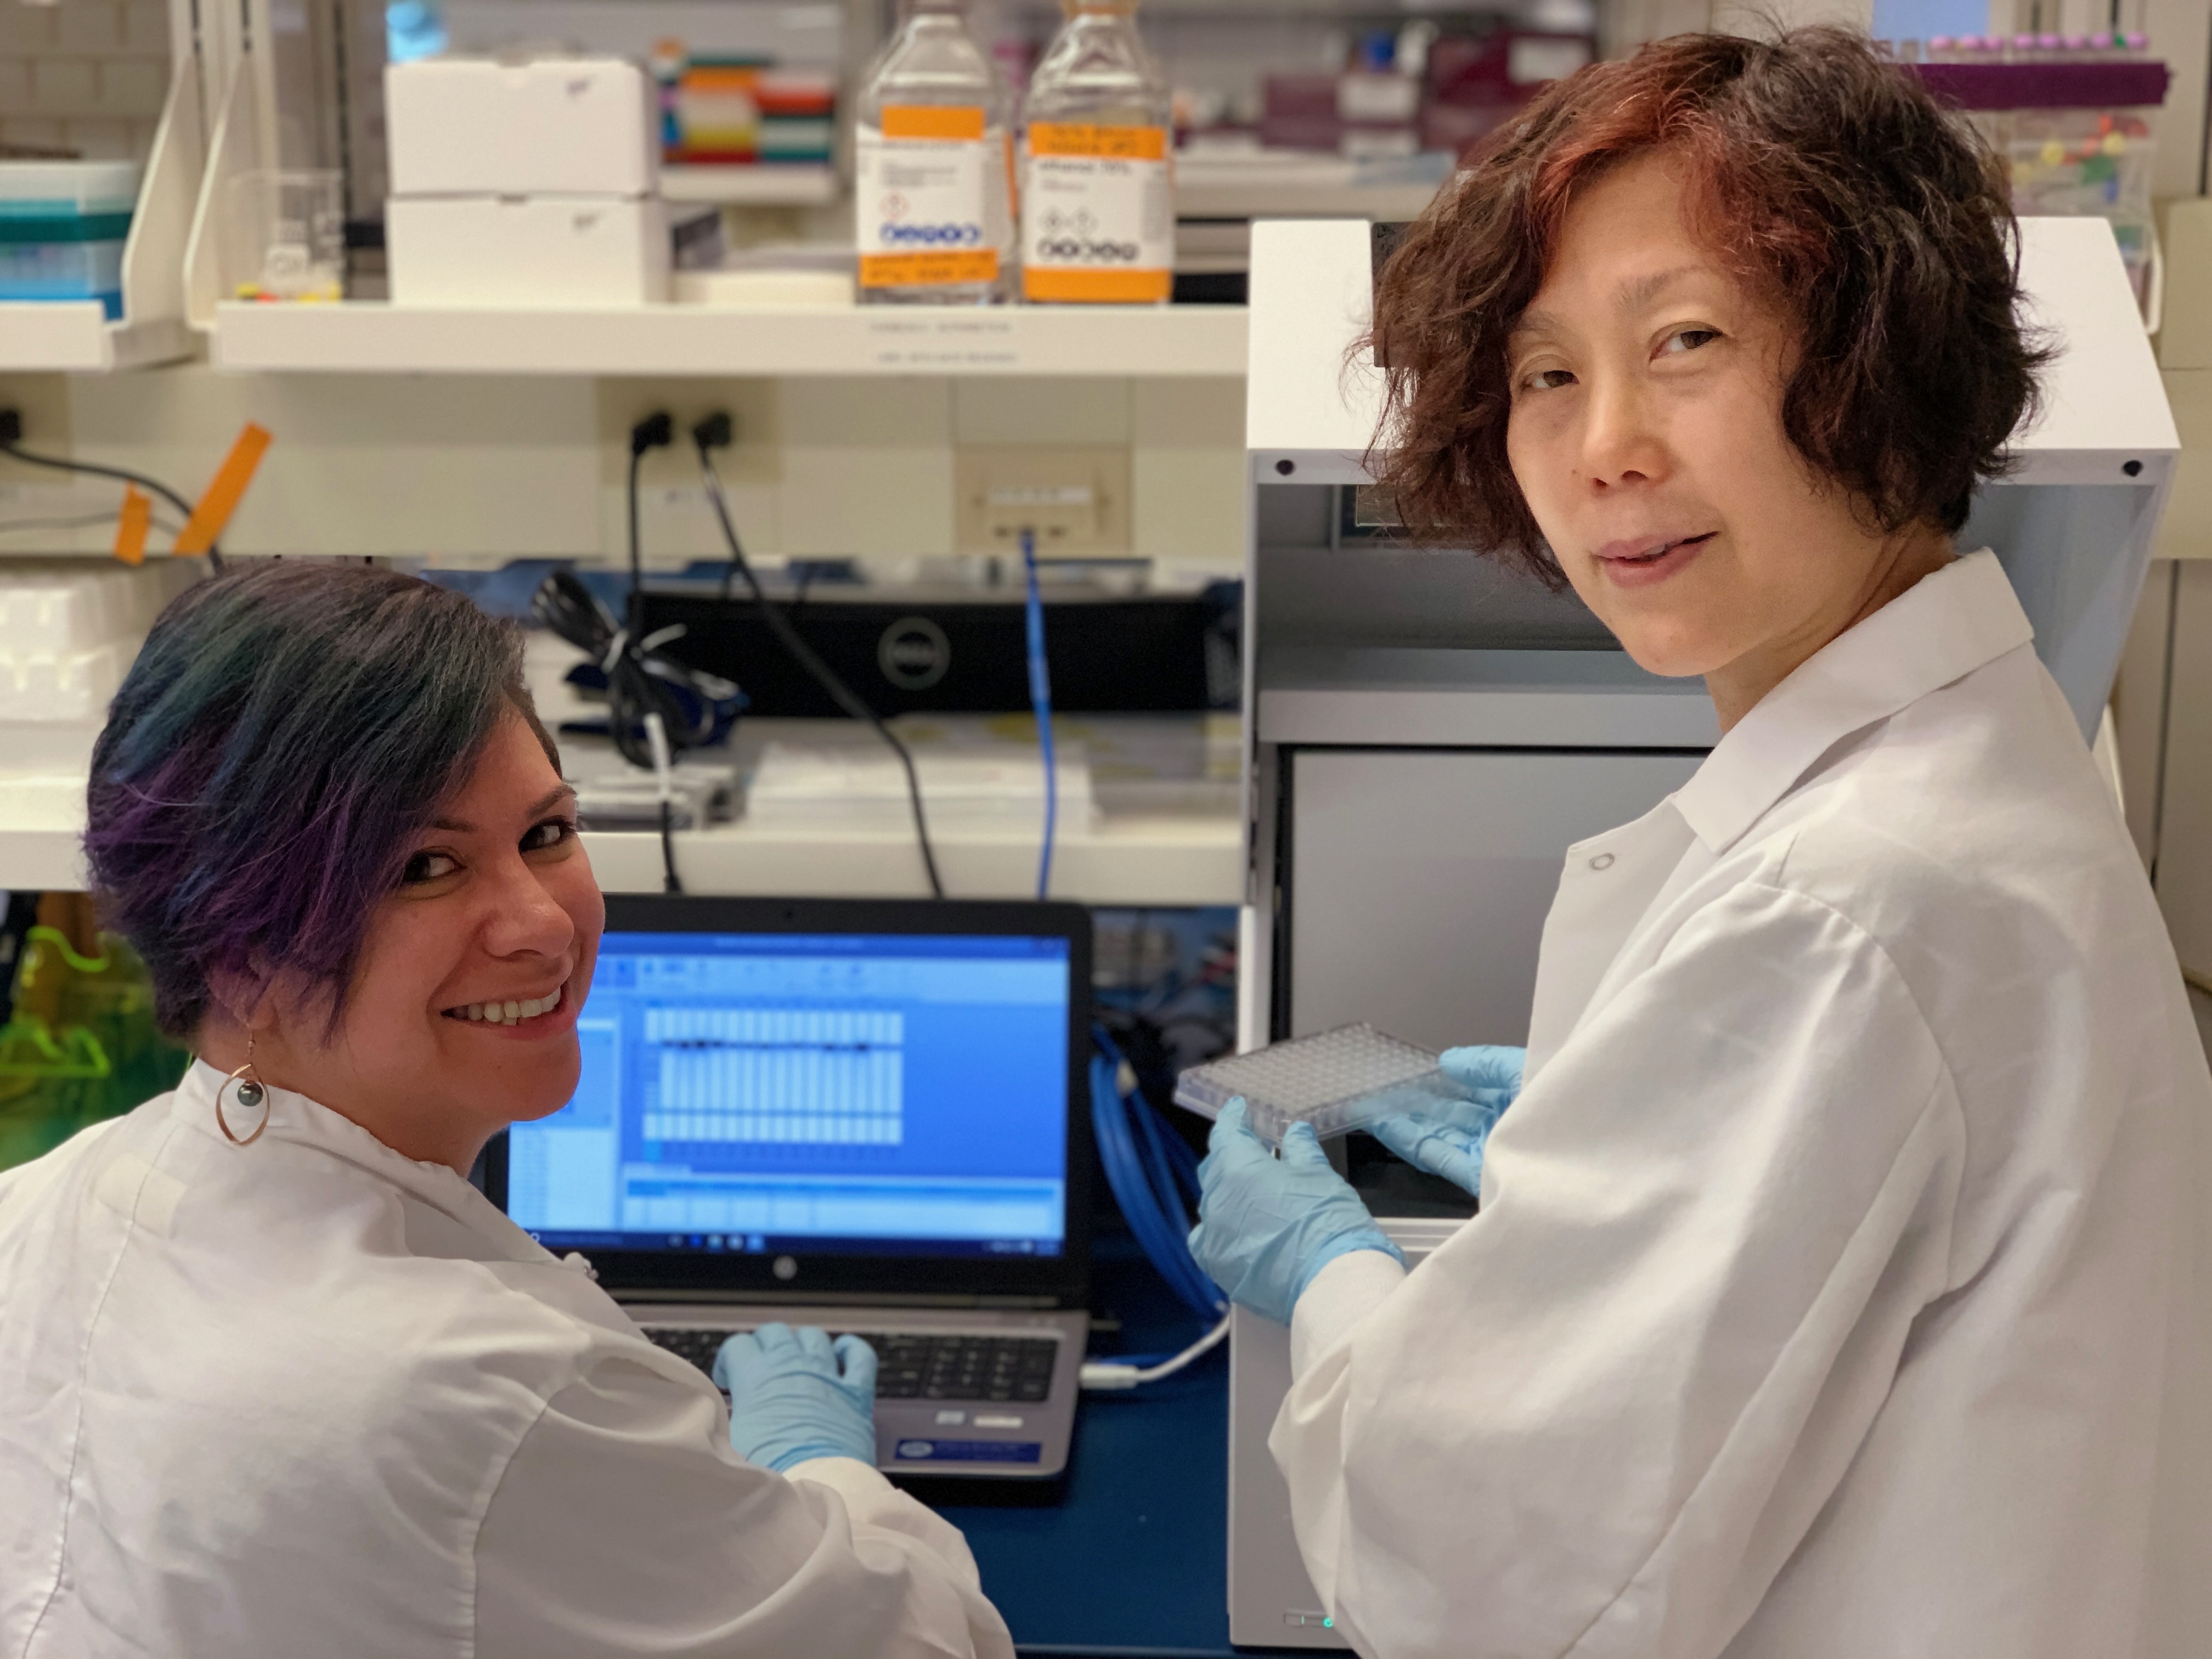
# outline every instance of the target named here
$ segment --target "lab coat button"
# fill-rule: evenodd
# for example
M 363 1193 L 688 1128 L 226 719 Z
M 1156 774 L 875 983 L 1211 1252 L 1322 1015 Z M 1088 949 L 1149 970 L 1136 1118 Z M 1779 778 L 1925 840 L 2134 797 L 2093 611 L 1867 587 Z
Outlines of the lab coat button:
M 1615 861 L 1615 855 L 1609 852 L 1596 854 L 1589 860 L 1589 867 L 1595 871 L 1602 871 L 1610 867 Z

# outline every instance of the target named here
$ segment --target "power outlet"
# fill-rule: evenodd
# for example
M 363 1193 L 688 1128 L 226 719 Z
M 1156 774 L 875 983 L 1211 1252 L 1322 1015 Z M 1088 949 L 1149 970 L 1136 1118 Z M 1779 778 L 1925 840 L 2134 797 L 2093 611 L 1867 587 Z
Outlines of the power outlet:
M 1018 550 L 1022 530 L 1033 530 L 1039 558 L 1125 557 L 1130 551 L 1130 457 L 1127 447 L 1115 447 L 1059 448 L 1008 447 L 956 449 L 957 547 L 961 553 L 1010 553 Z

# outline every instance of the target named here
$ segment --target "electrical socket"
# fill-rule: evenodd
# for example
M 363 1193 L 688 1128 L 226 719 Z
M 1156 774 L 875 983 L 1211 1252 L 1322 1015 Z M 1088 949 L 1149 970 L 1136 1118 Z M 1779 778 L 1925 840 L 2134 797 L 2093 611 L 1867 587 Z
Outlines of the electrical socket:
M 955 450 L 956 547 L 962 553 L 1006 554 L 1018 550 L 1021 531 L 1034 530 L 1039 558 L 1125 557 L 1130 550 L 1130 454 L 1125 447 L 1011 447 Z

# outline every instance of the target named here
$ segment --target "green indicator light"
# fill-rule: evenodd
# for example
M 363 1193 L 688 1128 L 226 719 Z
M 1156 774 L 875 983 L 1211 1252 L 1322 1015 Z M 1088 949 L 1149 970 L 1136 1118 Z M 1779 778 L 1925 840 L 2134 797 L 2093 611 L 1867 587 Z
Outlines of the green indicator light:
M 1333 1617 L 1324 1617 L 1322 1622 L 1324 1628 L 1333 1628 L 1334 1623 Z

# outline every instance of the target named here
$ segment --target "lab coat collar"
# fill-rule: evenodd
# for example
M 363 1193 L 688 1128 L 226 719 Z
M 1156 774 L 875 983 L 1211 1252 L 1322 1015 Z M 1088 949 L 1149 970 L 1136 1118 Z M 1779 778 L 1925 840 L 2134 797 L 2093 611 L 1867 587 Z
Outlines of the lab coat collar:
M 292 1143 L 349 1164 L 434 1208 L 496 1247 L 500 1260 L 549 1261 L 555 1259 L 461 1176 L 445 1164 L 412 1160 L 392 1149 L 359 1125 L 298 1092 L 270 1088 L 268 1123 L 260 1143 L 234 1148 L 223 1137 L 215 1118 L 215 1095 L 227 1077 L 204 1060 L 196 1059 L 177 1089 L 171 1115 L 190 1130 L 222 1143 L 228 1152 L 249 1158 L 265 1142 Z M 226 1100 L 226 1111 L 234 1128 L 245 1133 L 256 1116 Z
M 1836 744 L 2033 640 L 2033 631 L 1995 554 L 1984 548 L 1932 574 L 1823 647 L 1763 698 L 1722 739 L 1691 781 L 1674 797 L 1674 805 L 1709 852 L 1717 856 L 1743 836 Z

